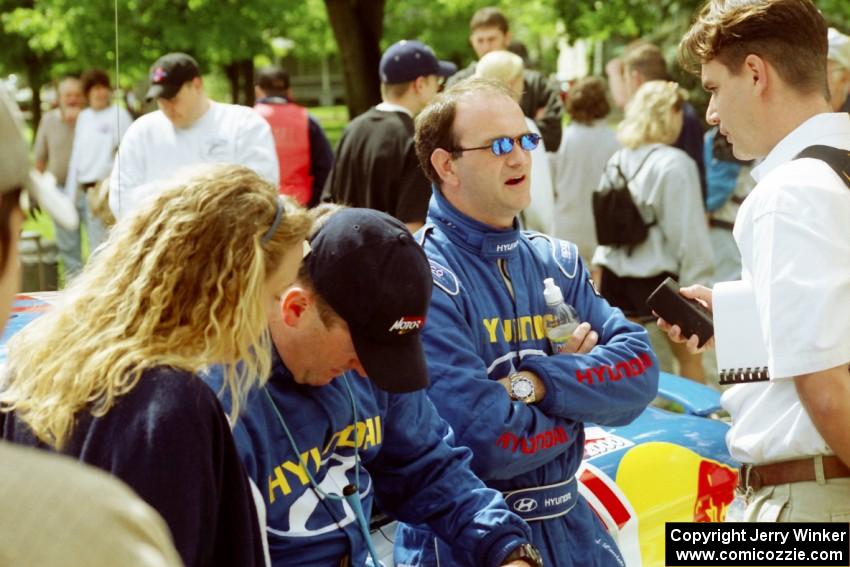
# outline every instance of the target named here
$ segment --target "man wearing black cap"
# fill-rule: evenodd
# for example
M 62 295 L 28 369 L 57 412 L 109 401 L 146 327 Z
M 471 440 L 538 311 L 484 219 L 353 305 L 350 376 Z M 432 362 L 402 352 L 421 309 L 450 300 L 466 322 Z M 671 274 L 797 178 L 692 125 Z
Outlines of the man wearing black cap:
M 325 216 L 315 234 L 295 284 L 283 293 L 268 320 L 274 350 L 272 375 L 264 388 L 250 393 L 233 433 L 249 475 L 264 499 L 272 565 L 365 565 L 371 554 L 366 534 L 374 497 L 385 511 L 397 518 L 427 523 L 457 552 L 455 566 L 537 565 L 526 524 L 508 510 L 498 493 L 488 489 L 469 471 L 469 450 L 451 446 L 452 435 L 422 390 L 429 382 L 419 335 L 425 321 L 432 288 L 429 265 L 423 252 L 403 224 L 385 213 L 367 209 L 345 209 Z M 220 388 L 220 378 L 210 377 L 211 387 Z
M 318 122 L 305 108 L 292 102 L 289 74 L 283 68 L 275 65 L 263 68 L 258 72 L 255 82 L 256 103 L 254 108 L 270 125 L 275 141 L 280 171 L 280 193 L 292 196 L 303 206 L 313 206 L 318 203 L 324 185 L 333 163 L 333 151 L 325 134 Z
M 197 62 L 189 55 L 182 53 L 170 53 L 157 60 L 150 70 L 150 87 L 145 98 L 157 101 L 159 110 L 140 117 L 128 130 L 122 142 L 113 168 L 110 186 L 109 204 L 117 221 L 136 208 L 140 202 L 158 193 L 167 179 L 179 169 L 199 163 L 234 163 L 247 166 L 276 186 L 279 180 L 278 164 L 271 130 L 266 122 L 249 108 L 212 101 L 207 96 Z
M 414 126 L 413 117 L 437 94 L 442 79 L 451 75 L 457 70 L 453 63 L 438 60 L 431 48 L 417 41 L 402 40 L 390 46 L 382 56 L 379 69 L 383 102 L 353 120 L 345 130 L 337 148 L 336 161 L 324 189 L 323 200 L 384 211 L 404 222 L 412 232 L 422 226 L 431 192 L 429 183 L 418 164 L 413 143 Z

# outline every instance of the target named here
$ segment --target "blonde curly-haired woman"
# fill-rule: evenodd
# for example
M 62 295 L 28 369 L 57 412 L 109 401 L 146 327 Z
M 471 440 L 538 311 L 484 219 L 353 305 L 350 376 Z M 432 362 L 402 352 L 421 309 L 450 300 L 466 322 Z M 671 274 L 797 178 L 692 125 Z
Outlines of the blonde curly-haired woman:
M 109 239 L 65 293 L 61 303 L 15 336 L 10 344 L 5 390 L 0 393 L 0 434 L 9 441 L 51 449 L 104 469 L 123 480 L 164 517 L 185 565 L 264 565 L 262 532 L 249 485 L 235 449 L 228 421 L 214 393 L 195 373 L 210 364 L 224 364 L 227 369 L 226 384 L 235 403 L 230 418 L 236 419 L 243 394 L 269 373 L 271 351 L 266 325 L 267 313 L 295 277 L 303 254 L 305 238 L 312 224 L 307 213 L 246 167 L 209 166 L 151 200 L 133 216 L 115 227 Z
M 713 277 L 713 256 L 702 199 L 697 165 L 686 153 L 672 145 L 678 137 L 683 125 L 684 92 L 675 82 L 651 81 L 642 85 L 627 105 L 624 119 L 618 127 L 617 138 L 623 147 L 610 158 L 601 182 L 602 188 L 622 174 L 645 223 L 650 226 L 647 238 L 635 246 L 597 246 L 592 263 L 602 268 L 600 292 L 614 306 L 621 308 L 626 316 L 643 323 L 656 320 L 645 303 L 646 298 L 669 275 L 684 285 L 697 284 L 710 285 Z M 678 373 L 700 382 L 705 381 L 700 354 L 690 355 L 683 345 L 669 343 L 678 364 Z M 667 346 L 665 338 L 657 335 L 654 323 L 647 326 L 656 351 Z M 662 357 L 662 371 L 675 371 L 664 366 Z

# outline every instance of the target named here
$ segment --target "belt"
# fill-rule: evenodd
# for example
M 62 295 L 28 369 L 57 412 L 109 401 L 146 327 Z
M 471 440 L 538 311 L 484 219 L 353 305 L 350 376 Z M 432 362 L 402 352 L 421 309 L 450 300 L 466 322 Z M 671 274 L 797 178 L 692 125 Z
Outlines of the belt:
M 96 186 L 98 182 L 89 182 L 87 183 L 81 183 L 80 186 L 84 191 L 86 191 Z
M 506 503 L 510 509 L 525 520 L 530 521 L 549 519 L 565 515 L 575 506 L 578 497 L 577 484 L 574 477 L 556 484 L 520 489 L 503 493 Z
M 756 491 L 763 487 L 799 482 L 817 481 L 817 461 L 819 457 L 785 461 L 763 465 L 743 465 L 739 471 L 738 484 L 739 489 L 746 492 L 750 489 Z M 822 456 L 823 480 L 850 477 L 850 467 L 846 466 L 837 456 Z

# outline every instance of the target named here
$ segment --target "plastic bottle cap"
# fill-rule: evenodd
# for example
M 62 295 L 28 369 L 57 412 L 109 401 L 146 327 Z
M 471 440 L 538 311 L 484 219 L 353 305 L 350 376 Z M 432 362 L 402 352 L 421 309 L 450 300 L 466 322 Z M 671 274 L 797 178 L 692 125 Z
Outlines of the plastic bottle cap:
M 564 301 L 563 295 L 561 290 L 554 282 L 553 278 L 546 278 L 544 281 L 544 299 L 548 305 L 556 305 Z

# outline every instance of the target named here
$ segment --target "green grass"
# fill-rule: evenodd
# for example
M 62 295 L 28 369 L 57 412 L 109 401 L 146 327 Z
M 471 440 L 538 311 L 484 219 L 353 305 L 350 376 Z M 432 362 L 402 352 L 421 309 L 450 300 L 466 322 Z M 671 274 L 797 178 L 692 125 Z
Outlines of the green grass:
M 331 145 L 335 149 L 345 127 L 349 122 L 347 106 L 342 105 L 337 106 L 315 107 L 309 108 L 309 112 L 318 120 L 326 134 Z
M 54 226 L 49 216 L 43 212 L 39 212 L 35 213 L 31 212 L 28 216 L 23 226 L 23 231 L 36 231 L 45 239 L 50 240 L 54 240 L 55 236 Z

